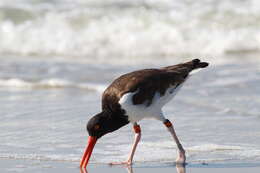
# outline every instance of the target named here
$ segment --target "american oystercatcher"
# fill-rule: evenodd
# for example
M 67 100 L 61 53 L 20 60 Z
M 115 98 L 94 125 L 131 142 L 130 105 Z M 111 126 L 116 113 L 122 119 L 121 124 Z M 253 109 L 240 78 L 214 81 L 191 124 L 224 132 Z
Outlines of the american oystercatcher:
M 182 86 L 187 79 L 190 72 L 196 69 L 208 67 L 208 62 L 202 62 L 198 59 L 193 60 L 188 62 L 162 68 L 156 69 L 145 69 L 125 74 L 116 79 L 104 92 L 102 98 L 102 111 L 90 119 L 87 124 L 87 130 L 89 134 L 88 141 L 85 151 L 80 164 L 80 168 L 86 168 L 96 142 L 99 138 L 106 134 L 114 131 L 126 125 L 130 122 L 132 123 L 135 134 L 134 144 L 133 145 L 129 156 L 126 162 L 118 163 L 110 163 L 113 164 L 124 164 L 131 165 L 132 163 L 134 154 L 138 143 L 141 137 L 141 129 L 137 122 L 145 118 L 154 118 L 164 123 L 177 145 L 178 151 L 178 155 L 176 161 L 178 163 L 185 163 L 186 158 L 185 155 L 185 151 L 180 142 L 176 134 L 172 124 L 169 120 L 165 118 L 162 112 L 162 107 L 173 98 L 173 97 Z

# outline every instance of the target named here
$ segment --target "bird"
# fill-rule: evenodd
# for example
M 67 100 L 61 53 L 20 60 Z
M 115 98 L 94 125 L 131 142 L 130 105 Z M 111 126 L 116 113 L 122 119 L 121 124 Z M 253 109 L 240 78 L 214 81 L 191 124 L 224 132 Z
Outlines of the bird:
M 198 59 L 194 59 L 190 61 L 160 68 L 154 68 L 138 70 L 122 75 L 113 81 L 104 91 L 102 97 L 102 111 L 91 118 L 90 119 L 87 124 L 87 130 L 89 135 L 87 145 L 86 147 L 80 163 L 80 168 L 86 168 L 97 140 L 99 140 L 102 136 L 115 131 L 124 126 L 130 123 L 132 124 L 135 135 L 133 144 L 128 158 L 125 162 L 111 163 L 113 165 L 119 164 L 132 165 L 133 163 L 133 158 L 138 144 L 141 138 L 141 128 L 138 122 L 146 118 L 152 118 L 162 122 L 168 130 L 176 143 L 178 152 L 176 160 L 176 163 L 185 163 L 186 160 L 185 151 L 181 143 L 176 134 L 174 127 L 170 120 L 165 117 L 162 111 L 163 106 L 172 99 L 183 85 L 186 80 L 191 76 L 193 70 L 204 68 L 210 64 L 206 62 L 202 62 Z

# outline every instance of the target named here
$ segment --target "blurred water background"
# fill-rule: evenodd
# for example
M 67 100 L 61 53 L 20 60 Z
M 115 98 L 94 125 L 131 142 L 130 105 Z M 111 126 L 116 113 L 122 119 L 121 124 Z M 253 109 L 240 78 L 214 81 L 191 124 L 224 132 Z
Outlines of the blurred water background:
M 102 92 L 112 80 L 122 74 L 141 68 L 159 67 L 182 62 L 195 58 L 199 58 L 210 63 L 209 67 L 190 78 L 172 102 L 165 106 L 165 115 L 174 122 L 176 130 L 187 151 L 188 162 L 260 162 L 260 41 L 260 0 L 203 0 L 197 1 L 185 0 L 13 0 L 0 0 L 0 159 L 22 159 L 79 162 L 85 144 L 87 135 L 84 125 L 92 115 L 100 111 L 100 102 Z M 135 158 L 137 162 L 174 162 L 176 155 L 176 146 L 160 121 L 146 120 L 141 122 L 143 129 L 143 137 Z M 104 136 L 95 148 L 91 163 L 105 163 L 126 159 L 132 143 L 133 135 L 131 126 L 127 126 L 114 133 Z

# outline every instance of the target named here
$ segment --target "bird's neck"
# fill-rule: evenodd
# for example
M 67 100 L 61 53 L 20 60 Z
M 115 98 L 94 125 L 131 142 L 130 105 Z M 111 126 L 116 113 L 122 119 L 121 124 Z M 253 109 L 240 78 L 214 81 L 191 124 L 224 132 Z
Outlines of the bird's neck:
M 112 132 L 119 129 L 120 128 L 128 124 L 129 123 L 128 116 L 125 115 L 123 111 L 116 112 L 112 112 L 108 111 L 110 112 L 106 112 L 107 118 L 107 122 L 108 122 L 107 124 L 110 132 Z

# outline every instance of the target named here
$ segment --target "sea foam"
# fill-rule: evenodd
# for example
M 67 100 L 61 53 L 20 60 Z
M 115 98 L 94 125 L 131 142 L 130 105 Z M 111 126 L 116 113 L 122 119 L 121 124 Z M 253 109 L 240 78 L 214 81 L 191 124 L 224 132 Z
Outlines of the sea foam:
M 105 90 L 106 86 L 101 84 L 87 83 L 76 83 L 71 81 L 60 79 L 46 79 L 38 81 L 26 81 L 22 79 L 14 78 L 10 79 L 0 79 L 0 87 L 11 88 L 25 88 L 23 89 L 43 88 L 47 89 L 48 88 L 57 88 L 55 89 L 62 88 L 75 88 L 93 90 L 101 93 Z
M 107 2 L 95 1 L 84 2 L 80 0 L 74 2 L 70 1 L 61 2 L 57 0 L 53 2 L 29 4 L 25 1 L 15 4 L 11 4 L 7 1 L 2 2 L 0 14 L 0 53 L 9 53 L 21 55 L 58 55 L 69 58 L 78 57 L 92 58 L 92 61 L 97 61 L 97 57 L 103 57 L 107 58 L 116 57 L 118 62 L 124 57 L 140 57 L 134 59 L 139 59 L 142 57 L 158 57 L 198 55 L 210 56 L 236 54 L 259 53 L 260 49 L 260 34 L 258 20 L 260 13 L 258 1 L 248 0 L 244 2 L 231 2 L 210 0 L 209 3 L 197 2 L 190 2 L 188 5 L 181 1 L 171 1 L 167 0 L 163 1 L 152 0 L 142 1 L 118 1 L 112 0 Z M 13 15 L 18 12 L 21 15 Z M 215 9 L 217 5 L 218 10 Z

